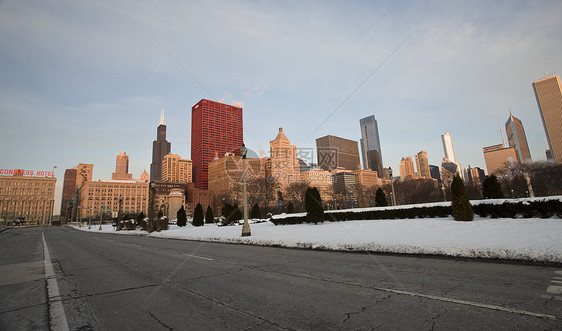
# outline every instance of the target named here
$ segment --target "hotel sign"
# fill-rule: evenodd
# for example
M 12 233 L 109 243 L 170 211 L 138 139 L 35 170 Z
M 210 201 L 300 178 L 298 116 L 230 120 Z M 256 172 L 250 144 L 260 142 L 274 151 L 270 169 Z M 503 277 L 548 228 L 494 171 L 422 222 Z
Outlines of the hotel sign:
M 0 169 L 0 175 L 4 175 L 23 176 L 33 176 L 54 177 L 54 171 L 33 170 L 17 169 Z

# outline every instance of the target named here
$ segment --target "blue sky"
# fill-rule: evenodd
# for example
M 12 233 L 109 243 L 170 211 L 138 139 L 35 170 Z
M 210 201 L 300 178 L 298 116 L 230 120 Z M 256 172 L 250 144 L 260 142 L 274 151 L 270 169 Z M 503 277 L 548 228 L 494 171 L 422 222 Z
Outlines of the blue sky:
M 485 168 L 482 147 L 501 143 L 498 118 L 503 129 L 510 112 L 523 121 L 533 160 L 545 160 L 544 132 L 531 84 L 545 75 L 562 73 L 562 1 L 145 1 L 0 1 L 0 127 L 2 168 L 49 170 L 56 164 L 58 211 L 64 170 L 80 163 L 94 163 L 94 179 L 110 178 L 119 151 L 130 155 L 130 171 L 137 179 L 145 168 L 149 172 L 152 142 L 155 138 L 161 108 L 165 108 L 171 152 L 190 158 L 191 107 L 203 98 L 244 105 L 245 145 L 257 151 L 268 150 L 280 127 L 298 148 L 314 148 L 316 138 L 329 134 L 355 140 L 360 139 L 359 119 L 372 114 L 378 121 L 384 166 L 398 170 L 399 159 L 426 150 L 431 164 L 439 164 L 443 155 L 440 134 L 451 131 L 457 159 L 464 166 Z M 169 55 L 168 51 L 205 87 L 203 88 Z M 336 113 L 323 123 L 352 94 Z

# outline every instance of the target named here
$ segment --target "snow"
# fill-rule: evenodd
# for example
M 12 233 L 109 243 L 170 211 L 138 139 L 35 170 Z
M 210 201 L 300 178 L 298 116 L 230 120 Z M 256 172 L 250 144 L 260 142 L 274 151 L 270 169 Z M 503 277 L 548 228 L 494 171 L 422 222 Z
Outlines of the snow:
M 99 225 L 88 227 L 74 227 L 84 231 L 99 232 L 108 232 L 126 235 L 143 235 L 153 237 L 259 245 L 343 251 L 361 251 L 412 254 L 422 254 L 477 258 L 493 258 L 562 263 L 562 220 L 558 218 L 544 219 L 537 218 L 523 219 L 481 218 L 476 215 L 473 222 L 457 222 L 452 217 L 440 218 L 353 221 L 339 222 L 326 222 L 317 224 L 281 225 L 275 226 L 272 222 L 251 223 L 251 237 L 241 237 L 241 225 L 220 227 L 213 224 L 207 224 L 201 227 L 170 225 L 170 230 L 148 233 L 140 230 L 115 232 L 111 225 L 103 225 L 102 231 L 98 231 Z

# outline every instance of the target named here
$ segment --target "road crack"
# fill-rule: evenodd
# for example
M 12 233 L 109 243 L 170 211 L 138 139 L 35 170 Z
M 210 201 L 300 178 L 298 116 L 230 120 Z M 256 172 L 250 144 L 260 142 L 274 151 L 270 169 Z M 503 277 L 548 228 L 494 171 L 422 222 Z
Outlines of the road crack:
M 161 325 L 169 330 L 173 330 L 174 329 L 168 326 L 159 319 L 156 317 L 150 312 L 148 312 L 151 317 Z

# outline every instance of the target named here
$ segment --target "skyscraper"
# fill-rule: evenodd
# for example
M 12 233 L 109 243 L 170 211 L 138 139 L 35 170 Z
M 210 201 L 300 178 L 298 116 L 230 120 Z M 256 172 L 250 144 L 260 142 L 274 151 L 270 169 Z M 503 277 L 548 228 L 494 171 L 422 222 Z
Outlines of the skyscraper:
M 562 164 L 562 85 L 560 77 L 561 76 L 555 75 L 536 81 L 532 84 L 541 116 L 549 147 L 552 153 L 554 159 L 557 164 Z
M 162 164 L 162 181 L 167 182 L 178 182 L 185 183 L 192 182 L 192 161 L 187 159 L 182 159 L 180 155 L 174 154 L 168 154 L 164 156 Z
M 506 123 L 505 122 L 506 132 L 510 147 L 514 147 L 516 150 L 518 159 L 520 163 L 531 163 L 531 157 L 525 133 L 521 120 L 520 120 L 513 116 L 510 111 L 510 116 Z
M 239 153 L 239 149 L 243 142 L 243 110 L 242 108 L 204 99 L 195 104 L 192 108 L 191 149 L 195 187 L 199 189 L 207 189 L 208 185 L 208 164 L 216 157 L 222 156 L 227 152 L 234 152 Z
M 115 173 L 112 174 L 112 180 L 131 180 L 133 175 L 128 173 L 129 157 L 125 152 L 122 152 L 117 155 L 116 160 L 116 169 Z
M 360 141 L 363 164 L 363 169 L 370 169 L 376 171 L 380 178 L 382 175 L 383 163 L 377 122 L 373 115 L 360 119 L 361 137 Z
M 423 151 L 421 151 L 415 155 L 416 164 L 417 172 L 417 176 L 420 177 L 431 178 L 431 176 L 428 159 L 427 152 Z
M 318 166 L 323 169 L 329 171 L 339 167 L 342 167 L 348 170 L 356 170 L 361 168 L 359 156 L 358 143 L 355 141 L 331 135 L 329 135 L 316 139 L 317 152 L 318 158 Z
M 289 184 L 300 181 L 300 165 L 297 156 L 297 150 L 295 145 L 291 145 L 290 142 L 284 133 L 282 128 L 279 128 L 278 134 L 274 140 L 270 141 L 270 157 L 266 167 L 266 174 L 267 178 L 271 177 L 275 178 L 280 187 L 286 188 Z
M 444 155 L 446 159 L 454 163 L 458 162 L 456 160 L 452 139 L 450 132 L 447 131 L 445 134 L 441 135 L 444 153 Z
M 400 162 L 400 174 L 402 181 L 410 180 L 416 178 L 414 167 L 414 165 L 411 157 L 403 157 Z
M 504 147 L 503 144 L 496 145 L 485 147 L 483 149 L 484 156 L 488 174 L 492 174 L 498 170 L 500 170 L 508 165 L 509 162 L 518 162 L 516 149 L 513 147 Z
M 162 175 L 161 170 L 163 157 L 171 152 L 171 143 L 166 140 L 166 126 L 164 123 L 164 110 L 162 110 L 160 121 L 159 125 L 157 129 L 157 139 L 153 143 L 152 161 L 150 169 L 150 181 L 159 181 L 162 179 Z
M 69 207 L 71 207 L 71 201 L 75 193 L 76 187 L 77 168 L 65 169 L 63 186 L 62 195 L 61 207 L 60 212 L 61 220 L 68 221 L 71 215 L 71 211 Z

